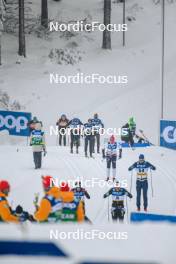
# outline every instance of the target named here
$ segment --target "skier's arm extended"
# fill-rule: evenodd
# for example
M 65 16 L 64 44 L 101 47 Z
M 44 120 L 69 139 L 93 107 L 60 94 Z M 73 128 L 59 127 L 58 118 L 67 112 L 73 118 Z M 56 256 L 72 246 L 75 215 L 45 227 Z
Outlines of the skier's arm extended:
M 147 163 L 147 167 L 151 169 L 152 170 L 156 170 L 156 167 L 150 163 L 148 161 Z
M 125 193 L 130 199 L 133 198 L 133 195 L 125 189 Z
M 29 138 L 29 145 L 32 146 L 32 134 Z
M 104 128 L 104 124 L 100 119 L 100 123 L 102 127 L 103 128 Z
M 89 193 L 85 190 L 85 192 L 84 192 L 87 199 L 90 199 L 90 197 Z
M 42 199 L 40 206 L 38 210 L 35 214 L 34 217 L 37 221 L 42 222 L 47 220 L 49 215 L 51 211 L 51 206 L 48 200 L 46 199 Z
M 44 157 L 47 153 L 46 148 L 45 135 L 43 133 L 42 139 L 43 145 L 43 147 Z
M 128 168 L 128 171 L 130 171 L 136 168 L 137 164 L 137 162 L 136 162 Z
M 119 159 L 123 158 L 122 157 L 122 148 L 120 148 L 119 151 Z
M 112 190 L 111 188 L 108 192 L 103 195 L 103 198 L 106 198 L 112 194 Z
M 19 222 L 18 218 L 12 214 L 12 213 L 9 206 L 8 205 L 7 201 L 2 201 L 0 204 L 0 216 L 4 222 Z
M 82 201 L 80 201 L 77 209 L 77 221 L 79 222 L 83 222 L 85 217 L 83 205 Z
M 102 158 L 105 159 L 106 157 L 105 152 L 105 148 L 103 148 L 102 151 Z
M 80 126 L 84 126 L 84 125 L 79 119 L 79 124 Z
M 66 128 L 69 127 L 72 121 L 73 120 L 71 120 L 67 123 Z

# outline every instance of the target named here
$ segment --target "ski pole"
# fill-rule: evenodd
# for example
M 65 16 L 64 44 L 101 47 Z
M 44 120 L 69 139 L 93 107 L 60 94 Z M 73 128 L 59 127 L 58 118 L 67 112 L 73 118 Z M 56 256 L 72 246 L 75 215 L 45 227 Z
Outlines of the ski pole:
M 129 218 L 128 207 L 127 194 L 126 196 L 126 204 L 127 216 L 127 223 L 129 223 Z
M 154 144 L 150 142 L 148 138 L 147 138 L 142 129 L 139 129 L 139 131 L 143 137 L 147 142 L 148 143 L 153 146 L 154 146 Z
M 35 193 L 34 195 L 34 199 L 33 203 L 37 212 L 38 209 L 39 194 L 40 195 L 39 193 Z
M 14 201 L 12 200 L 10 204 L 10 208 L 12 209 L 13 207 Z
M 100 215 L 102 211 L 103 210 L 104 210 L 106 205 L 105 202 L 105 200 L 103 204 L 101 207 L 98 211 L 95 217 L 93 222 L 95 222 L 96 221 L 99 216 L 100 218 Z M 106 212 L 106 210 L 104 211 Z M 108 213 L 106 213 L 106 214 L 107 214 Z
M 133 171 L 132 169 L 130 176 L 130 194 L 132 192 L 132 188 L 133 178 Z
M 56 140 L 56 146 L 58 146 L 59 137 L 57 133 Z
M 108 223 L 110 221 L 109 208 L 109 195 L 108 198 Z
M 153 182 L 152 171 L 150 170 L 151 183 L 152 197 L 153 199 L 154 195 Z

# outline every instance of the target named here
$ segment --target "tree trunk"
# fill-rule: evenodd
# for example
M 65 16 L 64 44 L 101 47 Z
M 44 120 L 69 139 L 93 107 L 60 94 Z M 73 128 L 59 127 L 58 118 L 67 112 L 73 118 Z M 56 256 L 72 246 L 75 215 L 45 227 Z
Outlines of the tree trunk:
M 41 25 L 46 28 L 48 27 L 48 2 L 47 4 L 48 0 L 41 0 Z
M 104 25 L 106 26 L 111 23 L 111 0 L 104 0 Z M 105 49 L 111 49 L 111 32 L 106 29 L 103 32 L 103 43 L 102 48 Z
M 1 47 L 2 39 L 2 33 L 0 31 L 0 67 L 2 64 L 2 56 L 1 58 L 2 51 Z
M 26 52 L 25 41 L 25 37 L 24 22 L 24 0 L 19 0 L 19 49 L 18 53 L 21 57 L 22 56 L 26 57 Z

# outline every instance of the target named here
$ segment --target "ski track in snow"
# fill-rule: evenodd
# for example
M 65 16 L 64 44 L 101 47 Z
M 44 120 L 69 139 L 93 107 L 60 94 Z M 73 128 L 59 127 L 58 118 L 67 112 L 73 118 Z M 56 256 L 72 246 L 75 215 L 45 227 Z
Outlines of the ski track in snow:
M 95 157 L 95 159 L 87 159 L 81 156 L 81 158 L 76 154 L 70 154 L 70 156 L 66 154 L 67 150 L 65 152 L 66 156 L 63 160 L 76 179 L 80 178 L 80 179 L 84 180 L 91 177 L 89 176 L 91 173 L 95 174 L 95 171 L 99 179 L 102 179 L 102 174 L 105 178 L 106 162 L 102 162 L 99 156 Z M 102 191 L 100 191 L 101 195 L 100 199 L 96 199 L 96 203 L 98 203 L 96 206 L 96 212 L 94 213 L 94 217 L 91 213 L 91 217 L 94 223 L 107 223 L 108 219 L 107 220 L 108 201 L 103 199 L 102 198 Z M 159 164 L 161 163 L 156 161 L 155 163 L 157 167 L 157 174 L 161 176 L 164 183 L 164 186 L 169 184 L 169 189 L 172 189 L 173 196 L 175 193 L 176 184 L 176 179 L 174 178 L 172 170 L 164 168 L 166 167 Z M 151 182 L 151 178 L 149 176 L 149 198 L 150 212 L 156 212 L 156 208 L 152 207 L 153 202 L 155 204 L 158 198 L 157 196 L 152 198 L 150 187 Z M 128 202 L 128 210 L 132 212 L 131 208 L 135 208 L 135 194 L 133 202 Z M 153 185 L 155 182 L 154 191 L 157 187 L 157 176 L 156 177 L 153 172 Z M 175 205 L 168 209 L 168 213 L 175 213 Z M 157 191 L 161 196 L 164 192 L 163 188 L 161 194 L 157 189 Z M 170 191 L 166 190 L 167 196 L 168 198 Z M 84 169 L 87 167 L 86 163 L 90 164 L 89 165 L 89 169 Z M 125 220 L 128 222 L 130 216 L 128 213 L 128 219 Z M 109 198 L 109 202 L 111 206 L 111 198 Z M 88 206 L 88 212 L 92 213 L 91 212 Z M 169 205 L 174 201 L 170 201 Z M 118 170 L 118 163 L 117 165 L 117 172 Z M 166 178 L 168 179 L 166 185 Z M 133 182 L 136 181 L 133 178 Z M 126 219 L 127 217 L 127 211 L 126 213 Z M 133 183 L 133 187 L 135 184 Z M 159 212 L 158 208 L 157 209 Z
M 94 186 L 86 188 L 90 194 L 91 198 L 90 200 L 86 199 L 86 208 L 87 216 L 95 223 L 102 224 L 108 222 L 108 199 L 103 199 L 103 194 L 111 187 L 105 186 L 100 188 L 97 183 L 98 179 L 103 182 L 106 177 L 106 161 L 102 162 L 100 155 L 95 154 L 95 159 L 87 158 L 83 157 L 83 147 L 80 148 L 80 154 L 70 154 L 68 146 L 64 148 L 54 147 L 48 147 L 48 154 L 43 160 L 43 168 L 37 171 L 33 169 L 32 151 L 27 147 L 20 147 L 18 152 L 16 151 L 16 147 L 0 147 L 0 158 L 3 164 L 1 178 L 7 178 L 11 184 L 11 193 L 9 199 L 15 207 L 19 202 L 26 210 L 33 211 L 33 205 L 32 203 L 35 192 L 40 192 L 40 199 L 43 195 L 41 180 L 41 175 L 51 175 L 55 178 L 56 176 L 60 180 L 83 180 L 91 180 L 92 178 L 96 178 L 96 184 Z M 149 174 L 149 188 L 148 192 L 149 202 L 149 213 L 175 214 L 176 210 L 175 194 L 176 190 L 176 181 L 175 172 L 172 159 L 173 159 L 173 154 L 167 150 L 167 159 L 163 158 L 160 154 L 161 147 L 152 147 L 148 149 L 138 150 L 124 150 L 122 159 L 117 162 L 117 175 L 119 180 L 124 180 L 124 174 L 128 184 L 127 190 L 130 190 L 130 177 L 127 170 L 129 165 L 133 163 L 137 158 L 139 152 L 143 152 L 149 160 L 156 166 L 157 170 L 152 172 L 152 176 L 154 193 L 154 197 L 152 197 L 151 188 L 151 178 Z M 128 199 L 128 220 L 127 217 L 127 209 L 126 211 L 125 222 L 129 222 L 130 212 L 137 210 L 136 209 L 136 196 L 135 183 L 136 181 L 135 172 L 133 172 L 132 185 L 132 189 L 133 199 Z M 111 208 L 111 198 L 109 198 L 109 204 Z

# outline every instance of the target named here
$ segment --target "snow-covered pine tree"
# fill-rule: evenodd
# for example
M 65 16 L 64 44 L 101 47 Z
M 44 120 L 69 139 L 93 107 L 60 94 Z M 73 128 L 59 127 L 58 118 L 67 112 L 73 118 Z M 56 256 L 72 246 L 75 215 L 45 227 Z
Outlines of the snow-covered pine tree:
M 2 45 L 2 33 L 4 29 L 4 23 L 5 17 L 4 19 L 6 8 L 6 4 L 4 0 L 0 0 L 0 65 L 2 65 L 2 57 L 1 55 L 2 51 L 1 53 Z

